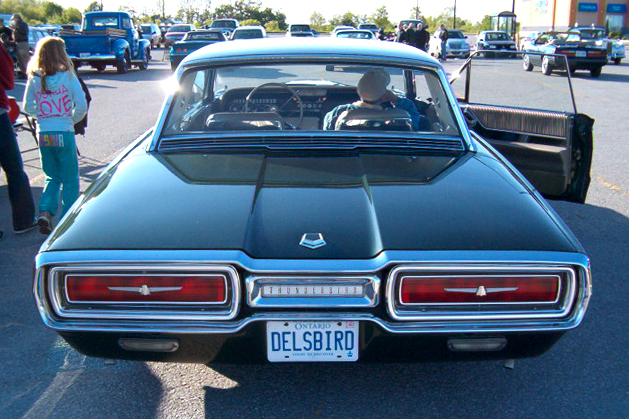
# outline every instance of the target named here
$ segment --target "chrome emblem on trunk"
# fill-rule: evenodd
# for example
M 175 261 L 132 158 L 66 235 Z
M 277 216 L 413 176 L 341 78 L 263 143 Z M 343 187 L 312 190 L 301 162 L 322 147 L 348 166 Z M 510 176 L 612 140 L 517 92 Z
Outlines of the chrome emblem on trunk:
M 143 285 L 140 287 L 108 287 L 108 289 L 112 291 L 133 292 L 139 293 L 142 295 L 146 296 L 156 292 L 177 291 L 181 290 L 182 287 L 148 287 L 147 285 Z
M 489 293 L 504 292 L 517 291 L 518 287 L 487 288 L 481 285 L 477 288 L 443 288 L 447 292 L 470 293 L 475 293 L 477 297 L 484 297 Z
M 321 233 L 305 233 L 302 237 L 299 244 L 302 246 L 312 249 L 316 249 L 326 245 L 327 244 L 323 237 Z

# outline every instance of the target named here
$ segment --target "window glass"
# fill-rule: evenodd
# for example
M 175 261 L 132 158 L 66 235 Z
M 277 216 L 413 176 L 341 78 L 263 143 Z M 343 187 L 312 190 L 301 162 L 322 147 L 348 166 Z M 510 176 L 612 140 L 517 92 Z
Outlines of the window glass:
M 118 28 L 119 24 L 118 17 L 116 16 L 97 16 L 92 18 L 92 26 L 97 27 L 109 27 Z
M 405 131 L 453 136 L 460 136 L 452 108 L 438 74 L 432 70 L 405 70 L 404 68 L 345 64 L 291 64 L 233 66 L 190 70 L 184 74 L 165 124 L 163 135 L 173 135 L 200 132 L 208 133 L 250 130 L 307 131 L 338 130 Z M 358 92 L 358 84 L 366 73 L 378 73 L 377 80 L 388 79 L 389 84 L 362 82 L 362 99 Z M 415 86 L 407 92 L 406 86 Z

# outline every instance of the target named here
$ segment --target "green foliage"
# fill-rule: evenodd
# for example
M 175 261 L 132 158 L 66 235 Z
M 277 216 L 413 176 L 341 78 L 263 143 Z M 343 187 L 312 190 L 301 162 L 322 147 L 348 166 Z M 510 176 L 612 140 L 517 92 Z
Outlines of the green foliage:
M 101 3 L 98 1 L 93 1 L 93 2 L 89 4 L 87 8 L 86 7 L 85 12 L 96 11 L 100 11 L 102 10 Z
M 279 26 L 279 22 L 275 21 L 271 21 L 269 22 L 268 22 L 264 25 L 267 32 L 280 32 L 282 31 Z
M 491 16 L 489 15 L 485 15 L 481 21 L 476 24 L 476 28 L 475 28 L 477 32 L 489 30 L 491 30 Z
M 258 21 L 259 20 L 254 19 L 247 19 L 240 22 L 240 25 L 245 26 L 258 26 L 262 24 Z
M 347 12 L 342 15 L 335 15 L 330 21 L 331 26 L 352 26 L 356 27 L 360 23 L 362 23 L 360 16 L 355 15 L 351 12 Z
M 249 19 L 257 20 L 260 24 L 265 25 L 270 22 L 274 21 L 278 22 L 278 26 L 282 31 L 287 28 L 286 19 L 286 15 L 279 11 L 275 11 L 270 8 L 261 9 L 260 2 L 253 0 L 237 0 L 232 4 L 223 4 L 216 7 L 213 14 L 213 18 L 233 18 L 241 21 L 245 21 Z
M 325 25 L 326 24 L 326 20 L 324 16 L 320 13 L 316 11 L 315 10 L 310 17 L 310 23 L 312 27 L 321 27 Z
M 393 24 L 389 19 L 388 12 L 385 5 L 384 5 L 377 9 L 376 9 L 375 13 L 371 16 L 370 20 L 374 23 L 380 28 L 385 28 L 385 30 L 393 30 Z
M 30 25 L 34 25 L 42 23 L 74 23 L 81 22 L 81 14 L 79 10 L 75 8 L 65 9 L 58 4 L 50 1 L 34 0 L 5 0 L 0 3 L 0 13 L 5 14 L 19 13 L 25 21 Z

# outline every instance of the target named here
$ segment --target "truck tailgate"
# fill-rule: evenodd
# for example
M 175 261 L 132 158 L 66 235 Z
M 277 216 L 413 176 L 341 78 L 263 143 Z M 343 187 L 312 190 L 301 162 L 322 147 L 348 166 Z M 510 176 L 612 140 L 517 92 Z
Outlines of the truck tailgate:
M 112 54 L 111 45 L 112 38 L 110 36 L 103 34 L 84 34 L 80 35 L 66 35 L 62 36 L 66 44 L 66 48 L 69 55 L 80 56 L 80 53 L 101 54 Z

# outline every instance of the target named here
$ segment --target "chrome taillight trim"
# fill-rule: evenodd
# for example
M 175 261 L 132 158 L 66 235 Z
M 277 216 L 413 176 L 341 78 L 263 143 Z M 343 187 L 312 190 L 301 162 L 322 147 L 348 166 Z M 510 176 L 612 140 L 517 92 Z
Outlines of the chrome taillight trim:
M 440 265 L 424 264 L 426 265 L 401 265 L 392 269 L 388 277 L 385 294 L 388 314 L 394 319 L 400 321 L 498 320 L 549 319 L 559 319 L 568 317 L 576 303 L 577 283 L 578 275 L 573 266 L 551 265 L 537 265 L 533 264 L 521 265 L 480 264 L 468 265 L 464 264 Z M 514 272 L 544 275 L 554 274 L 559 276 L 566 275 L 567 279 L 563 290 L 559 289 L 559 297 L 556 303 L 543 303 L 460 303 L 440 304 L 436 303 L 402 304 L 397 283 L 402 273 L 420 273 L 446 273 L 455 272 L 475 273 L 487 275 Z M 485 307 L 492 308 L 485 311 L 477 310 L 462 311 L 467 307 Z M 557 306 L 557 309 L 548 308 L 553 305 Z M 504 306 L 502 310 L 496 309 Z
M 554 301 L 542 302 L 481 302 L 459 303 L 406 303 L 402 302 L 402 297 L 401 293 L 402 289 L 402 284 L 407 277 L 403 276 L 399 286 L 397 294 L 398 302 L 399 306 L 437 306 L 446 305 L 451 306 L 490 305 L 550 305 L 558 303 L 563 290 L 561 278 L 559 275 L 534 275 L 537 276 L 545 276 L 557 278 L 558 284 L 557 294 Z M 459 275 L 438 275 L 443 278 L 464 277 L 470 278 L 485 277 L 502 277 L 506 275 L 468 275 L 463 274 Z M 413 275 L 412 278 L 423 277 L 433 277 L 436 275 Z M 512 275 L 509 277 L 528 277 L 533 275 Z
M 169 264 L 158 263 L 154 265 L 134 264 L 79 264 L 48 267 L 44 265 L 38 269 L 38 281 L 43 281 L 53 313 L 61 318 L 86 319 L 175 320 L 230 320 L 236 317 L 240 309 L 241 291 L 239 275 L 235 268 L 229 265 Z M 65 277 L 70 274 L 83 275 L 131 275 L 132 272 L 143 272 L 146 276 L 157 275 L 188 275 L 196 273 L 203 275 L 219 275 L 226 278 L 226 299 L 222 304 L 212 303 L 180 302 L 152 302 L 148 303 L 136 302 L 103 302 L 93 303 L 68 301 L 65 289 Z M 44 271 L 47 267 L 49 271 L 44 279 Z
M 297 308 L 306 307 L 318 308 L 375 307 L 379 301 L 380 279 L 375 276 L 301 276 L 297 275 L 291 276 L 281 276 L 250 276 L 246 278 L 248 305 L 252 307 L 269 307 L 288 308 L 293 307 Z M 342 285 L 351 286 L 358 285 L 363 288 L 363 297 L 348 297 L 338 296 L 330 297 L 304 296 L 299 298 L 293 297 L 268 297 L 262 295 L 262 286 L 271 284 L 276 285 L 331 285 L 335 286 Z
M 111 273 L 95 274 L 84 274 L 70 275 L 66 274 L 59 278 L 55 277 L 55 267 L 51 271 L 51 275 L 52 281 L 56 281 L 60 280 L 64 282 L 64 294 L 65 299 L 68 303 L 75 304 L 118 305 L 117 304 L 127 305 L 138 304 L 143 304 L 142 302 L 138 301 L 73 301 L 68 294 L 67 280 L 68 276 L 86 277 L 89 276 L 111 276 Z M 144 304 L 158 305 L 188 305 L 192 306 L 209 305 L 222 305 L 228 302 L 229 296 L 229 285 L 226 274 L 201 274 L 194 276 L 206 277 L 215 276 L 219 276 L 223 278 L 225 290 L 225 297 L 223 301 L 217 302 L 210 301 L 200 302 L 171 301 L 167 302 L 156 301 Z M 178 277 L 188 277 L 191 275 L 186 273 L 182 273 L 180 274 L 168 274 L 167 276 Z M 113 276 L 126 276 L 133 277 L 138 275 L 126 274 L 119 274 Z M 165 276 L 162 274 L 150 274 L 142 276 Z M 57 284 L 53 284 L 53 286 L 58 286 Z

